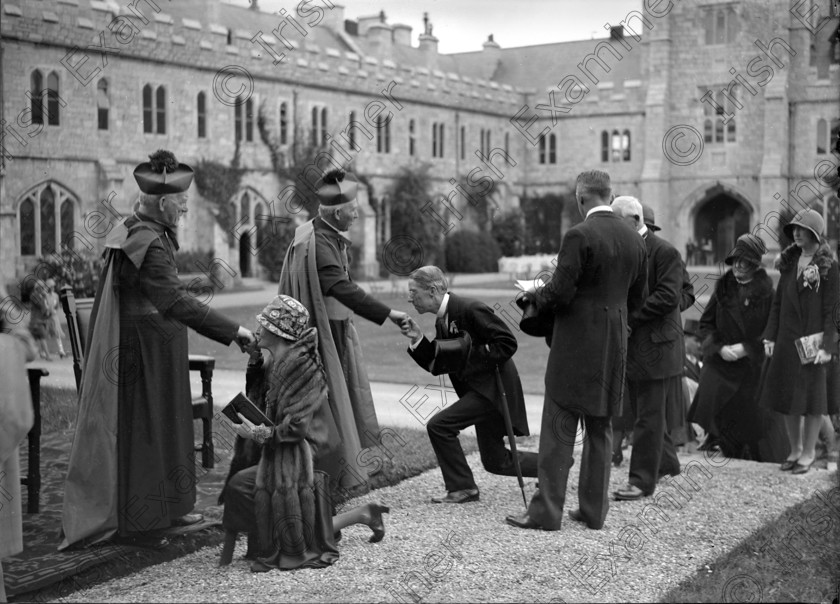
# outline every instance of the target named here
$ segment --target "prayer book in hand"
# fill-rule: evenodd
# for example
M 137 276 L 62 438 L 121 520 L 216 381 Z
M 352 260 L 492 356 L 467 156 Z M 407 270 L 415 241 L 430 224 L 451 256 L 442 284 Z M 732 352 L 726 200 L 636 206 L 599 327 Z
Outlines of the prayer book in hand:
M 799 338 L 793 341 L 800 358 L 801 364 L 810 364 L 814 362 L 823 340 L 823 331 Z
M 237 414 L 239 413 L 255 425 L 261 425 L 270 427 L 274 427 L 273 423 L 244 393 L 240 392 L 222 409 L 222 413 L 234 423 L 239 424 L 243 423 Z

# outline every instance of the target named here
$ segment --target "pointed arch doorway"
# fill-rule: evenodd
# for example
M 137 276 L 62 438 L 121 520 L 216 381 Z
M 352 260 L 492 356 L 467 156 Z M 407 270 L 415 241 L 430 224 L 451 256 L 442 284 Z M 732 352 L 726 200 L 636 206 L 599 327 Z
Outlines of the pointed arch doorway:
M 742 195 L 719 184 L 708 189 L 702 199 L 696 204 L 693 216 L 693 236 L 698 248 L 698 264 L 712 265 L 723 262 L 739 236 L 749 232 L 752 212 L 751 205 Z

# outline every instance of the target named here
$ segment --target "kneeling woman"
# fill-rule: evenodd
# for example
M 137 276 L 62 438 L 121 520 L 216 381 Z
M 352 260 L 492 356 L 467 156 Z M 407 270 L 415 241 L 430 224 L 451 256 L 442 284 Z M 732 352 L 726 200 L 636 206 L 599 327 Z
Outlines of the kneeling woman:
M 328 475 L 313 470 L 313 455 L 317 447 L 326 446 L 330 437 L 326 379 L 317 347 L 317 330 L 308 327 L 309 312 L 294 298 L 280 294 L 257 316 L 259 347 L 268 351 L 271 358 L 253 360 L 249 364 L 246 382 L 248 397 L 274 422 L 274 428 L 253 425 L 240 415 L 244 423 L 233 425 L 238 437 L 229 475 L 220 500 L 225 506 L 223 521 L 227 536 L 219 565 L 230 564 L 237 531 L 249 533 L 249 552 L 255 559 L 251 566 L 253 572 L 263 572 L 276 568 L 283 570 L 324 567 L 338 560 L 334 533 L 352 524 L 367 524 L 373 532 L 372 542 L 380 541 L 385 533 L 382 514 L 389 509 L 373 502 L 332 517 Z

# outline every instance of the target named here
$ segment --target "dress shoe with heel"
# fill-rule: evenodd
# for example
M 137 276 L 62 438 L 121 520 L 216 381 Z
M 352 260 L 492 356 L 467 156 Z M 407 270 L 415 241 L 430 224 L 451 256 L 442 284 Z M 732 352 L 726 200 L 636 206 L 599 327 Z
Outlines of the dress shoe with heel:
M 543 530 L 542 526 L 535 521 L 526 513 L 519 515 L 510 515 L 505 518 L 506 523 L 516 528 L 538 530 Z
M 808 472 L 811 468 L 813 464 L 813 461 L 808 464 L 801 464 L 797 461 L 791 470 L 791 474 L 798 475 L 804 474 Z
M 370 515 L 370 521 L 367 523 L 373 534 L 368 541 L 371 543 L 381 542 L 385 535 L 385 528 L 382 513 L 390 513 L 390 507 L 376 503 L 367 504 Z
M 780 466 L 780 470 L 783 471 L 790 471 L 794 469 L 794 468 L 797 464 L 797 460 L 785 460 Z
M 443 497 L 433 497 L 431 500 L 432 503 L 445 503 L 460 504 L 479 500 L 479 490 L 477 489 L 467 489 L 449 492 Z
M 626 486 L 618 490 L 613 493 L 615 499 L 621 501 L 634 501 L 642 499 L 646 496 L 642 490 L 634 485 L 628 483 Z

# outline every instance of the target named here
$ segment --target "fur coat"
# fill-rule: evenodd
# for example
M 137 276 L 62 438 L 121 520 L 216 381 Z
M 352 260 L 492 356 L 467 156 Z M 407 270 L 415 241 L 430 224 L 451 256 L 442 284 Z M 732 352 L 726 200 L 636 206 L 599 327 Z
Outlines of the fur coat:
M 276 424 L 272 438 L 263 445 L 238 437 L 228 479 L 241 470 L 257 464 L 255 503 L 258 549 L 267 564 L 283 566 L 281 558 L 307 556 L 318 544 L 311 544 L 316 523 L 321 522 L 317 512 L 316 497 L 328 496 L 319 485 L 313 467 L 313 450 L 325 443 L 327 432 L 315 411 L 327 403 L 327 387 L 322 364 L 317 348 L 317 329 L 309 328 L 298 341 L 294 343 L 284 357 L 249 367 L 247 390 L 249 397 Z

